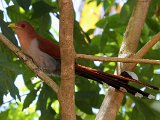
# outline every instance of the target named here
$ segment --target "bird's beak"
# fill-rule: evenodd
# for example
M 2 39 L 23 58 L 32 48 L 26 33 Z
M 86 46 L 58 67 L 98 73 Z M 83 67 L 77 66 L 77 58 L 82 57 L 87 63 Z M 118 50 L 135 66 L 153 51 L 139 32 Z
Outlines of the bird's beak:
M 17 27 L 15 23 L 12 23 L 7 26 L 13 29 L 16 29 Z

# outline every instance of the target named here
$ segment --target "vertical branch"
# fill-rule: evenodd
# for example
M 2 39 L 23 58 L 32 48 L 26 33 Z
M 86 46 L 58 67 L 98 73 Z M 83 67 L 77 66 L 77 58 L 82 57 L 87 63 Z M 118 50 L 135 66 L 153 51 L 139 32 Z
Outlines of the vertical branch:
M 120 57 L 122 58 L 127 57 L 132 57 L 132 56 L 137 50 L 138 43 L 145 20 L 151 0 L 136 0 L 136 4 L 132 13 L 132 17 L 131 15 L 125 34 L 125 37 L 120 49 L 119 56 Z M 116 91 L 112 88 L 110 87 L 108 92 L 106 95 L 99 112 L 96 117 L 96 120 L 115 120 L 117 112 L 120 106 L 124 96 L 124 93 L 121 92 L 117 90 Z M 134 68 L 134 64 L 128 63 L 118 63 L 117 70 L 117 74 L 118 74 L 122 73 L 120 72 L 126 70 L 132 71 Z M 133 66 L 131 67 L 128 66 Z
M 60 18 L 60 43 L 61 61 L 61 83 L 58 95 L 59 100 L 61 109 L 61 119 L 64 120 L 74 120 L 76 119 L 75 108 L 75 103 L 74 88 L 74 84 L 75 72 L 74 68 L 75 60 L 75 53 L 73 43 L 73 28 L 74 22 L 73 11 L 73 7 L 72 0 L 59 0 Z

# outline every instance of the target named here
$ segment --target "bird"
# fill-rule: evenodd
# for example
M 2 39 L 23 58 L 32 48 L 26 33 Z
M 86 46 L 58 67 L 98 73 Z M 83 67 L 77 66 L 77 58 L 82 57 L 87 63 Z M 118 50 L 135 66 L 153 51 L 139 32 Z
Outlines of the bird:
M 61 62 L 60 47 L 51 41 L 38 34 L 34 28 L 29 22 L 25 21 L 17 21 L 19 22 L 9 24 L 8 27 L 12 28 L 15 32 L 16 33 L 20 43 L 22 51 L 28 56 L 32 58 L 33 61 L 39 68 L 40 69 L 46 73 L 59 76 L 61 71 Z M 146 97 L 149 99 L 155 99 L 155 96 L 128 84 L 128 82 L 134 82 L 134 83 L 143 85 L 145 87 L 159 91 L 160 90 L 159 88 L 146 83 L 141 82 L 135 79 L 131 76 L 130 77 L 129 72 L 125 71 L 120 74 L 122 75 L 116 75 L 107 73 L 88 67 L 75 63 L 75 71 L 76 75 L 89 79 L 91 79 L 98 82 L 102 84 L 104 83 L 115 88 L 115 89 L 119 90 L 123 92 L 127 92 L 139 98 Z

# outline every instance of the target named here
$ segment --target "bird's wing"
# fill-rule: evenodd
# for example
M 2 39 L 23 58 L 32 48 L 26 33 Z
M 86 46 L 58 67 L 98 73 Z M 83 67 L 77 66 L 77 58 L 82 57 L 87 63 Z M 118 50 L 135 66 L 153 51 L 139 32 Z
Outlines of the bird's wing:
M 55 59 L 60 59 L 60 50 L 59 46 L 48 40 L 39 36 L 38 38 L 39 44 L 39 49 L 44 52 L 51 56 Z

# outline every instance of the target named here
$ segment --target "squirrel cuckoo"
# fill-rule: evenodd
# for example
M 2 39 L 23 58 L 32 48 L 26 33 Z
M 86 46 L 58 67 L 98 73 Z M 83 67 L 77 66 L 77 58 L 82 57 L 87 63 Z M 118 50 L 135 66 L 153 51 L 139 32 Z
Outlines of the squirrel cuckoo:
M 61 61 L 60 50 L 59 46 L 56 45 L 52 42 L 37 34 L 36 32 L 30 23 L 24 21 L 20 21 L 20 22 L 13 23 L 8 25 L 8 27 L 10 27 L 14 29 L 17 35 L 21 45 L 22 50 L 23 50 L 26 55 L 30 56 L 37 66 L 45 72 L 49 73 L 50 74 L 59 75 L 60 73 L 60 67 Z M 75 73 L 80 76 L 90 79 L 94 80 L 100 83 L 105 83 L 123 92 L 127 92 L 132 94 L 140 98 L 144 96 L 150 98 L 148 99 L 153 99 L 156 97 L 155 96 L 136 88 L 128 84 L 128 82 L 132 82 L 143 85 L 144 86 L 152 89 L 159 90 L 159 88 L 136 80 L 129 76 L 130 75 L 126 73 L 128 72 L 123 72 L 122 75 L 125 74 L 126 77 L 115 75 L 110 74 L 87 67 L 77 64 L 75 64 Z

